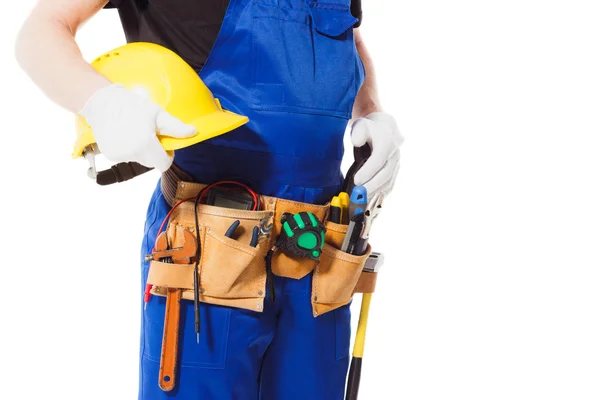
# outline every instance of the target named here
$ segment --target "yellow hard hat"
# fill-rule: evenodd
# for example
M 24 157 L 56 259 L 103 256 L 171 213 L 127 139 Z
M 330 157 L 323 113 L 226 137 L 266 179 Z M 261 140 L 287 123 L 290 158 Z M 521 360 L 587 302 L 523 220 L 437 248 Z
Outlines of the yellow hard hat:
M 171 50 L 156 44 L 141 42 L 134 42 L 115 49 L 95 59 L 91 64 L 98 72 L 114 83 L 119 83 L 130 89 L 146 91 L 149 98 L 186 124 L 196 126 L 197 134 L 188 138 L 176 138 L 159 135 L 159 139 L 165 150 L 169 152 L 186 147 L 228 132 L 248 122 L 248 118 L 222 109 L 219 102 L 202 81 L 192 67 Z M 78 115 L 76 121 L 77 138 L 74 147 L 73 158 L 84 156 L 85 151 L 93 155 L 98 153 L 91 128 L 82 116 Z

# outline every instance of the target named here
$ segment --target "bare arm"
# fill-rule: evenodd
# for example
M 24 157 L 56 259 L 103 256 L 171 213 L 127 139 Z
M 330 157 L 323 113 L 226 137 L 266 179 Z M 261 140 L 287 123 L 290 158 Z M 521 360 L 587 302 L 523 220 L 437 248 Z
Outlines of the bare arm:
M 37 4 L 23 25 L 17 37 L 15 48 L 15 54 L 18 62 L 23 69 L 48 97 L 61 106 L 73 112 L 81 110 L 90 96 L 100 88 L 111 84 L 106 78 L 96 72 L 83 58 L 75 40 L 75 35 L 79 27 L 101 9 L 106 4 L 108 0 L 38 0 Z
M 355 40 L 358 53 L 365 67 L 366 79 L 357 96 L 353 109 L 353 122 L 351 126 L 351 139 L 353 146 L 360 147 L 368 143 L 371 149 L 371 154 L 363 166 L 359 169 L 354 178 L 355 184 L 364 186 L 370 195 L 378 192 L 388 194 L 393 188 L 399 167 L 399 161 L 400 157 L 399 148 L 403 140 L 394 117 L 384 112 L 380 104 L 377 91 L 373 62 L 368 53 L 359 30 L 355 29 Z
M 376 84 L 375 72 L 373 62 L 367 50 L 359 29 L 358 28 L 354 30 L 356 48 L 365 68 L 366 78 L 356 98 L 353 109 L 353 117 L 354 119 L 367 116 L 369 114 L 375 112 L 383 111 L 379 101 Z

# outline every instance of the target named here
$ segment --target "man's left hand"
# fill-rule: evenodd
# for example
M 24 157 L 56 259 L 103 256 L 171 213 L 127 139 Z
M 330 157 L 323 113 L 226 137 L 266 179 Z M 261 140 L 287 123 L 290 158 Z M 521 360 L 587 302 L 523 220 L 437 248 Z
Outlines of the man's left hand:
M 387 195 L 393 188 L 399 168 L 400 154 L 399 149 L 404 140 L 393 117 L 385 112 L 376 112 L 354 121 L 351 128 L 351 139 L 353 146 L 360 147 L 368 143 L 372 152 L 370 157 L 354 176 L 354 184 L 365 186 L 369 197 L 376 193 L 381 192 Z

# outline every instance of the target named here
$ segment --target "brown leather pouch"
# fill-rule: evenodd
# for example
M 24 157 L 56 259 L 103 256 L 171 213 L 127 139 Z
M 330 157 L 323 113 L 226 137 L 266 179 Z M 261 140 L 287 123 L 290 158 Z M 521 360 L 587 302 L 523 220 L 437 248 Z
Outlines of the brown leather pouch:
M 296 213 L 302 211 L 309 211 L 322 221 L 326 219 L 328 206 L 314 205 L 265 196 L 261 196 L 264 211 L 245 211 L 205 205 L 197 206 L 200 230 L 196 233 L 193 201 L 185 201 L 172 212 L 167 227 L 167 236 L 172 249 L 184 244 L 184 230 L 200 236 L 200 301 L 262 312 L 266 288 L 267 273 L 264 257 L 275 242 L 281 230 L 280 217 L 285 212 Z M 300 279 L 314 270 L 312 296 L 313 315 L 317 316 L 349 303 L 360 279 L 363 266 L 370 252 L 370 247 L 365 255 L 355 256 L 339 251 L 349 226 L 326 222 L 326 243 L 319 261 L 291 257 L 279 251 L 275 252 L 272 261 L 273 274 L 291 278 Z M 168 288 L 183 288 L 183 298 L 193 300 L 194 264 L 170 264 L 152 260 L 147 283 L 153 285 L 152 294 L 165 296 Z M 205 185 L 187 182 L 179 182 L 174 202 L 194 198 Z M 259 226 L 262 220 L 274 226 L 269 235 L 261 236 L 256 247 L 249 246 L 254 226 Z M 226 237 L 225 233 L 235 220 L 241 221 L 233 238 Z
M 262 195 L 261 200 L 263 207 L 269 217 L 269 224 L 274 225 L 269 238 L 269 248 L 273 246 L 282 228 L 281 219 L 282 215 L 286 212 L 294 214 L 303 211 L 307 211 L 313 213 L 320 221 L 324 221 L 328 213 L 329 205 L 316 205 Z M 310 259 L 296 258 L 291 257 L 281 252 L 277 252 L 273 255 L 272 262 L 272 270 L 275 275 L 297 279 L 300 279 L 307 275 L 315 269 L 316 262 Z M 174 200 L 176 202 L 195 197 L 198 192 L 207 185 L 197 183 L 187 182 L 179 182 Z M 185 206 L 192 209 L 191 216 L 193 223 L 193 202 L 183 203 L 180 207 Z
M 199 232 L 196 232 L 193 201 L 181 203 L 173 212 L 167 226 L 167 235 L 171 248 L 183 246 L 185 230 L 200 236 L 199 287 L 200 301 L 208 303 L 246 309 L 261 312 L 263 308 L 263 300 L 265 295 L 266 273 L 264 258 L 270 247 L 270 237 L 261 236 L 256 247 L 250 246 L 253 228 L 260 225 L 261 221 L 272 217 L 273 211 L 254 211 L 238 210 L 207 205 L 198 205 Z M 193 300 L 194 264 L 172 264 L 153 261 L 150 265 L 150 269 L 147 283 L 153 285 L 152 293 L 156 295 L 166 295 L 167 288 L 183 288 L 183 299 Z M 232 238 L 225 236 L 225 233 L 235 220 L 241 221 Z
M 362 274 L 363 267 L 371 251 L 370 245 L 365 254 L 360 256 L 351 255 L 340 250 L 348 226 L 327 222 L 325 226 L 327 230 L 325 238 L 326 243 L 313 275 L 311 302 L 314 316 L 318 316 L 347 304 L 350 302 L 355 291 Z

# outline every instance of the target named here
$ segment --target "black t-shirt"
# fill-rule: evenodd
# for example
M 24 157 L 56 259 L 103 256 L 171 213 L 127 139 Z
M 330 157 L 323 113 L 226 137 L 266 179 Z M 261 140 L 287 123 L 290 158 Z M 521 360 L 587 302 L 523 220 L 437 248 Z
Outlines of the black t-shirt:
M 175 3 L 171 0 L 111 0 L 106 8 L 118 8 L 124 31 L 128 42 L 140 41 L 156 43 L 164 46 L 174 51 L 193 67 L 196 71 L 200 70 L 206 61 L 218 34 L 230 0 L 204 0 L 200 3 L 196 0 L 179 0 Z M 353 0 L 351 9 L 354 16 L 361 19 L 361 11 L 360 0 Z

